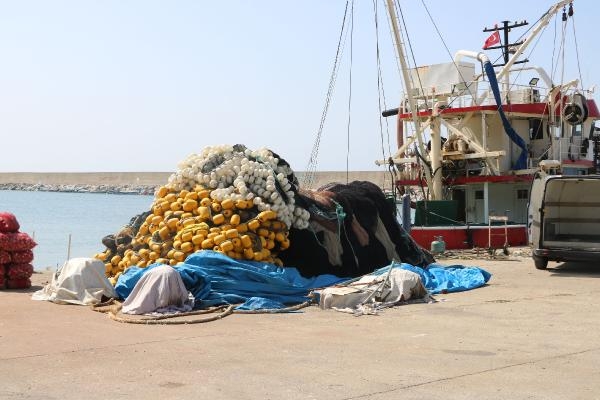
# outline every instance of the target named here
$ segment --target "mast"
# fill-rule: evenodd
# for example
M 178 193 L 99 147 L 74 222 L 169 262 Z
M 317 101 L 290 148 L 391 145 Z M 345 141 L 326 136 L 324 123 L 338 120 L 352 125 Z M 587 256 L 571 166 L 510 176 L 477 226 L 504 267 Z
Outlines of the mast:
M 412 82 L 409 75 L 409 69 L 406 60 L 403 43 L 397 21 L 397 17 L 394 7 L 393 0 L 386 0 L 386 6 L 396 45 L 396 50 L 401 66 L 401 70 L 403 78 L 405 91 L 411 112 L 417 138 L 420 153 L 424 158 L 425 152 L 425 148 L 421 136 L 422 131 L 420 121 L 417 114 L 417 109 L 413 93 L 413 89 Z M 441 181 L 441 171 L 434 164 L 441 165 L 441 160 L 432 160 L 432 169 L 434 172 L 434 178 L 440 182 L 432 182 L 432 178 L 431 171 L 427 168 L 424 169 L 429 192 L 432 200 L 437 200 L 441 199 L 442 188 Z M 432 154 L 437 154 L 433 150 L 434 146 L 440 147 L 439 135 L 432 135 L 431 143 L 432 147 Z M 437 152 L 438 159 L 441 154 L 441 148 Z M 435 141 L 433 136 L 438 136 Z
M 568 4 L 573 2 L 573 0 L 563 0 L 553 5 L 540 19 L 537 25 L 533 28 L 531 33 L 519 46 L 511 58 L 507 60 L 504 66 L 496 75 L 499 81 L 503 76 L 509 72 L 511 67 L 516 63 L 518 59 L 529 45 L 549 22 L 553 16 Z

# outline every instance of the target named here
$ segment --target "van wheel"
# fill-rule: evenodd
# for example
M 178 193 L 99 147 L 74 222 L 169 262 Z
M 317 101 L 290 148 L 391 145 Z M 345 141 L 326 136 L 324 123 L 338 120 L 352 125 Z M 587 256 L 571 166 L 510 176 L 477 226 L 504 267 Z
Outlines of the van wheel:
M 533 257 L 535 268 L 540 270 L 544 270 L 546 269 L 548 264 L 548 260 L 545 258 L 537 257 Z

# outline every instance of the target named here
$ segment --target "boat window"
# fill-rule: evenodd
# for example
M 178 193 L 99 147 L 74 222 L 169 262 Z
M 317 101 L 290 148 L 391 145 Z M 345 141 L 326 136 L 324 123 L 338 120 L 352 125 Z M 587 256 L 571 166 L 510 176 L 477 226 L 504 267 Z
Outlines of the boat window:
M 482 190 L 476 190 L 475 193 L 475 198 L 476 200 L 480 200 L 484 199 L 484 191 Z
M 518 189 L 517 192 L 517 199 L 528 199 L 528 189 Z
M 582 124 L 577 124 L 579 125 L 573 125 L 572 128 L 572 136 L 582 136 Z
M 543 123 L 541 119 L 529 119 L 529 134 L 530 140 L 534 140 L 543 139 Z

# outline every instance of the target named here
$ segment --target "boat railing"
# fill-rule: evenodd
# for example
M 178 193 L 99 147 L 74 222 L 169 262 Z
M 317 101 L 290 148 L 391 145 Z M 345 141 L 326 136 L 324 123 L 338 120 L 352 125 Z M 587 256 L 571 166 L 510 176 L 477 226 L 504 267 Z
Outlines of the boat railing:
M 553 159 L 562 160 L 560 161 L 566 160 L 574 162 L 585 158 L 582 153 L 582 146 L 583 140 L 581 135 L 577 136 L 563 137 L 557 139 L 553 147 L 554 152 Z
M 574 164 L 582 164 L 583 167 L 592 162 L 593 154 L 589 151 L 590 144 L 580 135 L 573 135 L 575 136 L 555 138 L 552 145 L 548 145 L 543 152 L 535 157 L 529 157 L 529 168 L 536 168 L 540 166 L 540 162 L 547 159 L 556 160 L 561 163 Z
M 508 90 L 502 90 L 501 93 L 503 105 L 510 104 L 530 104 L 544 102 L 548 101 L 548 89 L 546 88 L 536 86 L 512 84 Z M 496 105 L 496 102 L 490 89 L 489 88 L 482 91 L 481 94 L 485 93 L 484 99 L 482 105 Z
M 455 86 L 451 93 L 444 93 L 440 94 L 428 89 L 423 90 L 416 88 L 412 91 L 419 111 L 431 110 L 436 103 L 441 104 L 446 107 L 457 108 L 471 107 L 477 105 L 475 102 L 477 98 L 483 99 L 479 105 L 482 106 L 497 105 L 490 88 L 477 81 L 471 82 Z M 512 84 L 507 92 L 506 90 L 501 91 L 503 104 L 528 104 L 544 102 L 548 101 L 549 90 L 544 87 Z M 405 104 L 409 103 L 405 95 Z M 421 95 L 421 93 L 427 93 L 427 95 Z
M 447 181 L 451 181 L 457 177 L 481 175 L 485 175 L 486 171 L 483 164 L 478 160 L 453 160 L 445 159 L 443 171 L 442 170 L 443 178 Z M 419 163 L 411 162 L 407 160 L 397 172 L 397 179 L 403 181 L 408 181 L 417 182 L 421 178 L 423 178 L 423 169 Z

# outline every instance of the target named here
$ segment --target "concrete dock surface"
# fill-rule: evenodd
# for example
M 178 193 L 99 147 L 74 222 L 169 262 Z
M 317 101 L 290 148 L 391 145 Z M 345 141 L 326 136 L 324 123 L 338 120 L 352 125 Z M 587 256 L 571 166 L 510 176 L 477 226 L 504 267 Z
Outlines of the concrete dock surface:
M 482 267 L 493 274 L 488 286 L 465 292 L 437 295 L 435 303 L 408 304 L 389 309 L 376 316 L 356 316 L 312 307 L 290 314 L 231 315 L 219 320 L 202 324 L 149 326 L 119 323 L 86 307 L 59 305 L 31 300 L 31 293 L 49 281 L 50 273 L 34 274 L 34 287 L 27 291 L 0 291 L 0 399 L 370 399 L 600 399 L 600 307 L 596 297 L 600 292 L 600 266 L 574 263 L 551 263 L 547 271 L 537 271 L 528 257 L 492 259 L 482 257 L 465 259 L 438 259 L 444 266 L 457 264 Z

